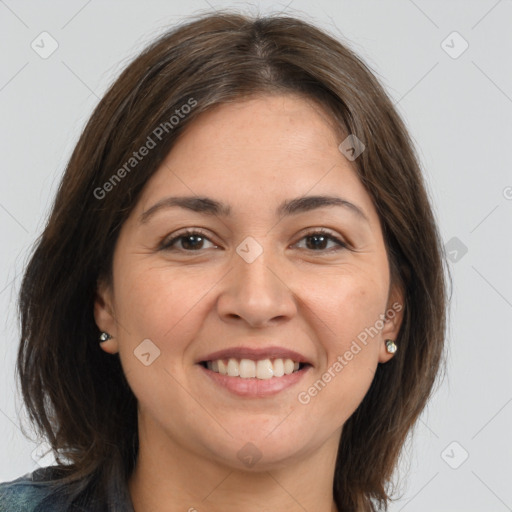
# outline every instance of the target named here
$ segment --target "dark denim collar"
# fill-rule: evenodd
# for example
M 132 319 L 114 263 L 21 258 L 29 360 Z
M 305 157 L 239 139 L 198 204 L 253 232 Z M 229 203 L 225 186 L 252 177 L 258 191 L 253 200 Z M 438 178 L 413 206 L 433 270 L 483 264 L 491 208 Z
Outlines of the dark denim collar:
M 127 483 L 119 474 L 113 475 L 109 480 L 107 491 L 107 499 L 98 499 L 93 496 L 87 481 L 78 482 L 73 484 L 54 485 L 58 472 L 56 467 L 44 467 L 37 470 L 17 480 L 18 483 L 27 483 L 45 489 L 41 502 L 34 510 L 44 512 L 49 510 L 63 512 L 134 512 L 134 510 Z

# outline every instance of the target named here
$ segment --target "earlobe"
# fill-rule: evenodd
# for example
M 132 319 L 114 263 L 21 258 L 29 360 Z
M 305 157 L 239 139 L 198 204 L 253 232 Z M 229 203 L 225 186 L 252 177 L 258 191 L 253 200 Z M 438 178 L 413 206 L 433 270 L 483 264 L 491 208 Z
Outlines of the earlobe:
M 103 331 L 99 337 L 100 348 L 106 352 L 110 354 L 116 354 L 119 350 L 118 344 L 116 340 L 107 332 Z
M 96 324 L 100 330 L 101 334 L 98 340 L 100 344 L 101 349 L 108 353 L 113 354 L 119 351 L 118 343 L 116 339 L 117 333 L 116 323 L 112 301 L 110 288 L 102 281 L 98 281 L 97 289 L 94 304 L 94 315 Z
M 382 338 L 381 345 L 379 352 L 379 362 L 384 363 L 390 360 L 400 348 L 396 342 L 403 319 L 404 309 L 403 292 L 396 286 L 394 286 L 390 294 L 388 305 L 385 315 L 384 326 L 381 333 Z
M 399 349 L 399 348 L 393 339 L 387 339 L 382 341 L 379 350 L 379 357 L 378 359 L 379 363 L 385 363 L 392 359 L 394 355 Z
M 386 341 L 385 339 L 386 350 L 388 353 L 393 354 L 396 352 L 397 348 L 397 346 L 393 340 L 389 339 L 387 339 Z

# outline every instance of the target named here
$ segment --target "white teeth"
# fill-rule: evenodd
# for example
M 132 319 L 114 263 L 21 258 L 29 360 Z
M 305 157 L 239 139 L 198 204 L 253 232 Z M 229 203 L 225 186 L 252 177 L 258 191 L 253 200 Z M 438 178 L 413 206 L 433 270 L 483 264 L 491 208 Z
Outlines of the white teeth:
M 294 362 L 290 359 L 286 359 L 284 362 L 284 371 L 286 375 L 290 374 L 293 372 L 294 368 Z
M 266 360 L 261 360 L 257 361 L 256 366 L 256 377 L 259 379 L 269 379 L 273 377 L 273 367 L 272 362 L 268 359 L 264 359 Z
M 291 359 L 277 359 L 273 360 L 267 359 L 255 361 L 248 359 L 241 359 L 240 361 L 234 358 L 227 360 L 207 361 L 207 368 L 215 372 L 232 377 L 249 378 L 257 378 L 263 380 L 269 379 L 273 377 L 281 377 L 292 373 L 299 370 L 299 362 L 295 362 Z
M 256 364 L 254 361 L 247 359 L 242 359 L 239 364 L 239 376 L 243 378 L 252 378 L 256 377 Z
M 238 363 L 235 359 L 229 359 L 227 367 L 227 373 L 229 376 L 234 377 L 239 376 L 240 372 L 240 369 Z
M 225 364 L 222 360 L 219 360 L 217 361 L 218 365 L 218 371 L 220 374 L 225 375 L 227 374 L 227 368 Z
M 277 377 L 282 377 L 284 374 L 284 364 L 283 359 L 276 359 L 273 364 L 274 370 L 274 376 Z

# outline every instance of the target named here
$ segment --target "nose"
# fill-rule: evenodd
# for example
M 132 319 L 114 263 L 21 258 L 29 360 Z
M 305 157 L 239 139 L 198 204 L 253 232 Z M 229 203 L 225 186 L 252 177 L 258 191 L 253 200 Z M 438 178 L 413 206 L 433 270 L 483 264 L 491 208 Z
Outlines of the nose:
M 283 264 L 278 261 L 278 256 L 270 258 L 268 251 L 264 251 L 255 260 L 249 263 L 236 253 L 233 258 L 233 268 L 221 282 L 223 287 L 217 302 L 218 315 L 226 322 L 245 323 L 254 328 L 260 328 L 289 320 L 297 311 L 296 302 L 293 291 L 293 283 L 290 282 Z

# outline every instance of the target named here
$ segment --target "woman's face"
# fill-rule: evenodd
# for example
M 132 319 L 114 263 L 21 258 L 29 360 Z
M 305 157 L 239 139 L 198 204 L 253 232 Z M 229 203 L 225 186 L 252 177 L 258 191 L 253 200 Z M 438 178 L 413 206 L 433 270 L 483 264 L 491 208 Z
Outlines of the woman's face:
M 113 259 L 113 288 L 100 286 L 94 312 L 98 326 L 115 337 L 101 345 L 109 353 L 119 352 L 125 374 L 139 404 L 140 435 L 145 443 L 158 439 L 159 450 L 176 449 L 226 466 L 242 468 L 267 468 L 294 462 L 327 447 L 335 454 L 342 426 L 366 395 L 379 362 L 384 364 L 393 356 L 385 350 L 385 338 L 395 339 L 400 325 L 401 295 L 391 286 L 388 261 L 378 216 L 371 199 L 356 175 L 353 163 L 337 148 L 341 142 L 319 108 L 295 95 L 265 96 L 215 107 L 190 124 L 164 162 L 147 184 L 136 207 L 122 227 Z M 225 365 L 230 375 L 221 375 Z

